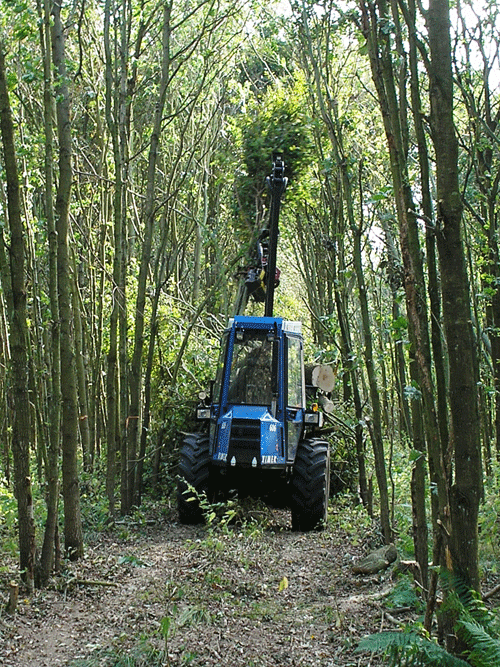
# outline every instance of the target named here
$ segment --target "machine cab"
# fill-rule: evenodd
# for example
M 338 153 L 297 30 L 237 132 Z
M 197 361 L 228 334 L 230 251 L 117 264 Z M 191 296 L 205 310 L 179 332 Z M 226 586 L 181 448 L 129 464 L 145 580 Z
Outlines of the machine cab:
M 218 370 L 213 392 L 210 429 L 210 453 L 214 464 L 228 467 L 283 468 L 294 460 L 296 450 L 303 431 L 305 404 L 303 345 L 300 323 L 269 317 L 257 318 L 240 316 L 231 320 L 224 334 Z

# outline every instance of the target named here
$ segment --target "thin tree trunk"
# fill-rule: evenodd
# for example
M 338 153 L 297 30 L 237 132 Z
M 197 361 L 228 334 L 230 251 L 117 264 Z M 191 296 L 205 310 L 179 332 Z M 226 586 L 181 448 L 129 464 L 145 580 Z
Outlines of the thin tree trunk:
M 354 211 L 350 215 L 351 230 L 353 234 L 353 244 L 354 264 L 358 285 L 361 314 L 363 330 L 364 346 L 363 350 L 367 374 L 372 414 L 370 422 L 370 432 L 374 456 L 375 470 L 379 490 L 380 502 L 380 514 L 381 528 L 385 543 L 388 544 L 392 542 L 393 536 L 390 520 L 387 474 L 385 464 L 385 457 L 382 433 L 382 412 L 376 376 L 367 292 L 362 264 L 361 235 L 362 227 L 354 225 Z M 344 186 L 348 187 L 349 180 L 347 174 L 344 180 Z
M 431 343 L 433 355 L 433 363 L 436 380 L 436 400 L 439 432 L 445 468 L 448 472 L 450 462 L 449 458 L 448 443 L 449 438 L 448 423 L 447 386 L 445 364 L 446 352 L 443 340 L 441 321 L 441 298 L 437 265 L 434 217 L 431 194 L 429 159 L 427 144 L 424 127 L 420 93 L 419 72 L 417 54 L 416 31 L 412 28 L 416 23 L 416 9 L 414 0 L 410 0 L 409 5 L 408 23 L 409 31 L 409 56 L 411 99 L 411 104 L 418 150 L 418 155 L 420 170 L 420 187 L 422 195 L 422 209 L 423 219 L 426 226 L 426 233 L 425 237 L 429 303 L 430 307 Z
M 14 467 L 15 490 L 18 507 L 18 516 L 20 571 L 29 593 L 33 592 L 34 584 L 35 530 L 30 470 L 30 408 L 29 395 L 26 304 L 24 233 L 21 215 L 19 185 L 14 138 L 14 132 L 7 85 L 3 42 L 0 40 L 0 124 L 7 184 L 8 221 L 10 230 L 10 281 L 2 285 L 4 292 L 7 296 L 10 316 L 10 344 L 11 358 L 10 362 L 13 412 L 12 437 L 12 448 Z
M 350 376 L 350 382 L 349 393 L 352 397 L 354 405 L 356 419 L 355 428 L 356 455 L 358 466 L 358 475 L 359 491 L 363 505 L 371 516 L 372 512 L 372 500 L 370 495 L 366 469 L 366 461 L 365 442 L 363 424 L 363 411 L 362 402 L 359 389 L 356 365 L 352 361 L 353 358 L 351 337 L 348 318 L 347 318 L 341 292 L 339 289 L 335 288 L 335 300 L 337 316 L 341 332 L 343 356 L 344 372 Z
M 312 51 L 312 44 L 307 17 L 304 12 L 303 30 L 304 50 L 306 61 L 312 69 L 312 78 L 321 115 L 328 131 L 331 145 L 337 158 L 338 165 L 343 164 L 339 170 L 337 203 L 333 195 L 331 185 L 327 183 L 327 198 L 332 217 L 336 219 L 337 225 L 334 236 L 338 238 L 337 247 L 343 244 L 342 238 L 345 233 L 343 198 L 346 199 L 351 230 L 355 235 L 359 232 L 353 222 L 353 215 L 350 185 L 345 189 L 342 184 L 348 184 L 349 178 L 345 173 L 346 163 L 341 161 L 339 141 L 336 134 L 333 101 L 322 91 L 322 78 L 318 63 Z M 338 261 L 343 261 L 343 253 L 339 252 L 337 257 L 334 248 L 333 267 L 334 297 L 338 320 L 341 332 L 343 363 L 345 370 L 345 376 L 349 375 L 352 383 L 344 382 L 344 399 L 348 401 L 352 393 L 356 416 L 356 448 L 360 493 L 363 504 L 371 516 L 372 510 L 372 496 L 366 474 L 365 445 L 363 429 L 363 409 L 358 384 L 357 372 L 352 363 L 352 341 L 342 291 L 338 289 Z M 383 471 L 379 464 L 378 471 L 382 487 L 381 496 L 381 519 L 383 526 L 384 536 L 389 540 L 391 535 L 387 489 L 387 480 L 385 476 L 385 465 Z M 362 268 L 356 273 L 357 280 L 362 280 Z M 375 448 L 380 454 L 380 445 Z
M 428 13 L 426 18 L 431 57 L 430 70 L 430 91 L 432 135 L 436 158 L 437 196 L 437 241 L 440 264 L 443 301 L 443 317 L 449 356 L 451 429 L 450 436 L 454 452 L 454 480 L 450 491 L 451 531 L 450 546 L 454 572 L 469 586 L 479 590 L 478 546 L 478 512 L 482 489 L 482 475 L 475 359 L 476 347 L 472 330 L 470 306 L 471 300 L 464 253 L 461 236 L 462 210 L 458 176 L 458 144 L 455 132 L 453 114 L 453 88 L 451 62 L 450 20 L 448 0 L 430 0 Z
M 3 364 L 3 368 L 0 369 L 0 385 L 2 388 L 0 395 L 0 437 L 2 444 L 1 449 L 2 469 L 2 473 L 7 484 L 10 488 L 11 478 L 11 459 L 10 454 L 11 444 L 10 431 L 7 418 L 9 411 L 8 403 L 7 380 L 6 364 Z M 8 340 L 8 332 L 7 317 L 5 301 L 3 294 L 0 294 L 0 357 L 6 361 L 10 358 L 10 354 Z M 3 235 L 0 233 L 0 283 L 5 286 L 5 281 L 2 274 L 3 268 L 7 263 L 3 241 Z
M 90 441 L 89 422 L 88 391 L 88 387 L 87 370 L 85 360 L 85 347 L 82 323 L 81 309 L 82 305 L 77 280 L 77 268 L 74 253 L 72 258 L 73 272 L 71 283 L 72 302 L 73 308 L 74 330 L 76 372 L 78 388 L 79 415 L 79 430 L 82 448 L 84 469 L 87 471 L 91 471 Z
M 170 2 L 165 2 L 163 9 L 162 40 L 162 71 L 155 111 L 154 125 L 150 141 L 144 219 L 145 223 L 142 247 L 142 252 L 137 289 L 137 296 L 135 312 L 134 347 L 131 364 L 130 375 L 130 412 L 127 419 L 128 461 L 128 496 L 127 511 L 131 508 L 134 498 L 134 489 L 139 488 L 141 482 L 135 479 L 138 439 L 141 428 L 142 413 L 141 409 L 142 387 L 142 371 L 144 348 L 144 334 L 147 278 L 150 262 L 155 218 L 154 201 L 155 178 L 159 143 L 164 109 L 170 74 L 170 33 L 171 29 L 170 20 L 171 6 Z
M 75 560 L 83 556 L 83 537 L 80 510 L 80 495 L 78 473 L 78 412 L 74 346 L 72 335 L 72 314 L 68 239 L 70 194 L 72 185 L 70 99 L 67 83 L 64 36 L 59 7 L 56 3 L 53 7 L 52 46 L 53 60 L 58 76 L 56 87 L 56 103 L 59 146 L 59 180 L 55 205 L 57 240 L 57 264 L 61 337 L 62 448 L 63 495 L 65 520 L 64 525 L 65 549 L 70 559 Z
M 122 134 L 118 129 L 125 115 L 124 106 L 125 100 L 122 94 L 115 102 L 115 84 L 113 76 L 113 52 L 110 36 L 110 26 L 112 11 L 112 0 L 106 0 L 104 11 L 104 36 L 106 92 L 106 118 L 112 141 L 115 173 L 113 217 L 113 237 L 114 253 L 113 257 L 112 300 L 109 329 L 109 345 L 107 357 L 106 391 L 107 421 L 106 439 L 107 445 L 106 470 L 106 490 L 110 517 L 115 518 L 115 490 L 117 467 L 117 451 L 120 443 L 119 420 L 121 409 L 119 382 L 121 371 L 119 365 L 119 327 L 121 310 L 126 308 L 125 289 L 125 277 L 122 272 L 125 262 L 122 256 L 126 245 L 122 240 L 126 230 L 123 218 L 124 187 L 123 178 L 123 152 L 120 141 Z M 120 51 L 122 58 L 121 65 L 124 66 L 125 55 L 123 45 Z M 121 72 L 120 79 L 124 88 L 123 80 L 126 79 L 126 72 Z M 126 339 L 122 341 L 121 349 L 125 349 L 124 355 L 126 358 Z M 118 49 L 117 45 L 113 44 L 114 48 Z
M 169 263 L 165 250 L 168 238 L 165 218 L 163 218 L 162 237 L 156 262 L 155 272 L 155 292 L 152 303 L 151 324 L 151 331 L 149 339 L 146 369 L 144 375 L 144 415 L 141 429 L 139 453 L 137 468 L 136 485 L 134 496 L 134 502 L 138 507 L 142 500 L 143 473 L 148 437 L 150 433 L 151 387 L 156 341 L 159 327 L 158 320 L 158 311 L 162 290 L 168 278 L 165 274 L 169 275 Z M 158 481 L 160 451 L 159 447 L 153 458 L 152 483 L 153 488 L 156 488 Z
M 434 545 L 438 543 L 437 534 L 441 530 L 440 525 L 448 526 L 448 493 L 444 462 L 434 402 L 434 389 L 433 384 L 424 279 L 422 261 L 415 208 L 409 183 L 400 108 L 397 97 L 392 61 L 392 43 L 388 32 L 380 28 L 384 20 L 391 20 L 385 0 L 378 0 L 377 6 L 366 3 L 362 0 L 360 4 L 362 12 L 363 31 L 367 41 L 373 78 L 379 101 L 388 145 L 400 234 L 400 241 L 404 272 L 404 279 L 409 336 L 411 344 L 411 354 L 416 374 L 411 376 L 417 379 L 423 402 L 423 413 L 431 479 L 437 493 L 431 495 L 432 512 L 434 532 Z
M 41 586 L 46 586 L 54 566 L 58 517 L 60 437 L 61 399 L 60 372 L 60 333 L 57 268 L 57 235 L 55 229 L 53 190 L 53 119 L 52 74 L 50 26 L 51 22 L 49 2 L 46 0 L 39 9 L 40 25 L 40 35 L 44 72 L 44 117 L 45 139 L 45 212 L 47 223 L 49 269 L 49 295 L 51 316 L 50 343 L 47 347 L 50 351 L 50 377 L 48 403 L 49 417 L 49 442 L 47 456 L 47 464 L 45 473 L 47 482 L 47 517 L 39 566 Z

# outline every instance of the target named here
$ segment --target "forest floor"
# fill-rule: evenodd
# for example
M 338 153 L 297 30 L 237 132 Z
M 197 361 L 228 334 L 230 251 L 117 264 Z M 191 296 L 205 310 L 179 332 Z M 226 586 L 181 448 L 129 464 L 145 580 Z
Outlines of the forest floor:
M 20 598 L 15 616 L 0 615 L 0 665 L 4 667 L 96 667 L 132 665 L 136 667 L 193 665 L 198 666 L 259 667 L 282 666 L 336 667 L 380 665 L 376 656 L 355 652 L 361 637 L 417 618 L 411 608 L 395 609 L 389 595 L 396 585 L 391 570 L 367 577 L 352 574 L 351 564 L 380 544 L 376 534 L 360 510 L 333 505 L 326 531 L 305 534 L 292 532 L 287 511 L 268 510 L 265 520 L 247 517 L 241 526 L 179 526 L 174 510 L 166 510 L 161 520 L 125 523 L 108 532 L 96 532 L 87 536 L 86 556 L 80 562 L 69 564 L 49 589 L 39 591 L 30 599 Z

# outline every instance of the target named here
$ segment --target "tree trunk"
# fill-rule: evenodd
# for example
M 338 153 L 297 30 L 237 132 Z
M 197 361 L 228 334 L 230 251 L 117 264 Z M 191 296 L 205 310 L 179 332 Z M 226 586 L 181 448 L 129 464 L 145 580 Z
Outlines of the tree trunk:
M 325 180 L 325 200 L 333 228 L 328 231 L 334 240 L 331 256 L 331 281 L 333 285 L 333 302 L 331 310 L 335 307 L 340 331 L 343 372 L 343 398 L 346 403 L 353 399 L 356 417 L 355 435 L 359 488 L 363 504 L 371 516 L 372 506 L 372 498 L 366 471 L 363 406 L 359 389 L 358 371 L 352 361 L 354 357 L 349 321 L 345 299 L 345 290 L 338 275 L 345 275 L 344 256 L 344 237 L 346 233 L 344 214 L 344 199 L 347 195 L 343 190 L 342 185 L 344 174 L 341 168 L 334 185 L 328 175 Z M 322 74 L 312 49 L 312 42 L 307 17 L 304 12 L 302 35 L 305 61 L 304 65 L 313 87 L 322 118 L 328 130 L 331 145 L 340 164 L 335 127 L 336 120 L 334 116 L 333 101 L 322 89 Z M 347 205 L 352 213 L 352 202 L 348 201 Z M 389 510 L 387 505 L 387 518 L 389 515 Z M 385 509 L 381 512 L 385 514 Z
M 393 533 L 390 521 L 389 500 L 384 448 L 382 433 L 382 412 L 376 376 L 375 362 L 373 356 L 373 346 L 366 286 L 363 273 L 361 243 L 361 227 L 352 230 L 354 237 L 354 264 L 357 277 L 362 321 L 364 342 L 364 358 L 367 372 L 372 414 L 369 426 L 374 456 L 375 468 L 380 498 L 380 514 L 381 528 L 385 543 L 390 544 L 393 539 Z
M 10 283 L 1 285 L 7 298 L 10 330 L 9 335 L 11 358 L 10 362 L 13 416 L 12 433 L 12 449 L 14 466 L 15 490 L 18 508 L 19 550 L 21 575 L 30 594 L 34 589 L 35 530 L 30 470 L 30 411 L 28 373 L 28 336 L 26 314 L 26 300 L 24 234 L 20 205 L 19 182 L 17 167 L 13 125 L 7 87 L 3 41 L 0 41 L 0 122 L 7 186 L 8 221 L 10 232 Z
M 72 314 L 68 236 L 70 195 L 72 182 L 70 100 L 66 73 L 64 36 L 59 7 L 56 3 L 53 7 L 52 46 L 53 60 L 58 76 L 56 87 L 56 102 L 59 145 L 59 180 L 56 197 L 57 264 L 61 331 L 61 383 L 62 405 L 62 452 L 63 492 L 65 520 L 64 526 L 65 549 L 70 559 L 75 560 L 83 556 L 83 539 L 80 509 L 80 495 L 78 473 L 78 412 L 74 346 L 72 334 Z
M 117 469 L 117 452 L 122 450 L 121 422 L 125 423 L 125 416 L 128 402 L 126 398 L 127 348 L 126 323 L 126 279 L 125 270 L 126 260 L 124 256 L 126 251 L 126 213 L 125 168 L 127 149 L 123 144 L 128 142 L 126 100 L 127 59 L 128 53 L 126 28 L 121 26 L 122 42 L 117 44 L 117 37 L 111 44 L 110 29 L 112 12 L 111 0 L 107 0 L 104 9 L 104 36 L 106 92 L 106 119 L 113 146 L 113 155 L 115 171 L 113 218 L 113 297 L 109 328 L 109 345 L 107 359 L 106 391 L 107 425 L 106 490 L 110 517 L 115 517 L 115 489 Z M 119 71 L 119 93 L 115 91 L 113 52 L 119 52 L 121 57 Z M 124 23 L 125 19 L 120 12 L 120 22 Z M 121 468 L 126 468 L 126 459 Z
M 423 403 L 423 415 L 428 452 L 431 481 L 438 493 L 431 495 L 432 512 L 434 532 L 434 545 L 438 543 L 438 533 L 441 529 L 440 523 L 447 527 L 448 515 L 448 493 L 444 462 L 435 407 L 424 278 L 416 212 L 409 183 L 404 137 L 405 131 L 401 123 L 402 114 L 398 102 L 392 59 L 392 45 L 390 33 L 381 27 L 385 21 L 391 20 L 385 0 L 379 0 L 376 6 L 361 1 L 363 31 L 367 41 L 373 78 L 382 114 L 391 164 L 391 172 L 400 233 L 400 241 L 404 272 L 404 280 L 409 337 L 411 344 L 411 358 L 417 380 Z
M 426 137 L 424 128 L 419 78 L 419 70 L 417 54 L 416 32 L 413 27 L 416 23 L 416 8 L 414 0 L 410 0 L 408 17 L 409 39 L 409 57 L 411 100 L 411 104 L 418 150 L 418 156 L 420 171 L 420 185 L 422 200 L 422 215 L 426 228 L 425 238 L 429 304 L 430 308 L 431 344 L 433 355 L 433 363 L 436 380 L 436 399 L 438 422 L 444 465 L 447 472 L 449 468 L 447 387 L 445 365 L 446 352 L 443 340 L 441 321 L 441 298 L 436 257 L 436 247 L 434 217 L 431 195 L 429 157 Z
M 88 473 L 91 469 L 89 418 L 87 369 L 85 359 L 85 346 L 81 312 L 82 303 L 77 280 L 77 268 L 74 254 L 72 258 L 73 273 L 71 281 L 71 290 L 73 310 L 75 355 L 77 384 L 78 388 L 79 420 L 79 430 L 82 448 L 84 468 Z
M 53 77 L 52 72 L 50 27 L 51 23 L 49 2 L 47 0 L 39 10 L 40 24 L 40 41 L 42 52 L 44 75 L 44 116 L 45 138 L 45 210 L 47 225 L 49 268 L 49 294 L 51 318 L 50 341 L 50 378 L 48 399 L 49 403 L 49 441 L 45 474 L 47 485 L 47 517 L 39 566 L 40 582 L 43 587 L 47 584 L 54 565 L 58 519 L 60 438 L 61 400 L 60 371 L 60 333 L 57 267 L 57 235 L 55 229 L 53 190 L 53 112 L 54 106 L 52 94 Z
M 128 510 L 132 506 L 134 498 L 134 490 L 138 489 L 141 484 L 140 480 L 136 480 L 138 436 L 141 432 L 142 408 L 141 404 L 142 394 L 142 372 L 144 348 L 144 333 L 147 279 L 151 257 L 152 243 L 155 224 L 155 180 L 159 143 L 164 109 L 167 91 L 170 79 L 170 34 L 171 28 L 170 21 L 171 5 L 168 1 L 164 3 L 163 10 L 162 37 L 162 71 L 155 111 L 154 125 L 151 136 L 148 163 L 146 194 L 144 210 L 144 230 L 141 260 L 138 281 L 135 314 L 134 343 L 130 374 L 130 413 L 127 420 L 128 458 Z
M 448 0 L 430 0 L 428 13 L 426 18 L 430 49 L 430 92 L 432 136 L 436 158 L 437 198 L 437 239 L 442 285 L 444 325 L 449 355 L 451 428 L 450 437 L 454 453 L 454 478 L 450 493 L 451 527 L 450 546 L 454 572 L 467 585 L 479 591 L 478 546 L 477 524 L 479 504 L 482 493 L 482 475 L 477 396 L 477 377 L 475 369 L 475 357 L 476 347 L 472 330 L 470 306 L 471 300 L 461 235 L 462 208 L 458 177 L 458 144 L 455 132 L 453 114 L 453 89 L 451 61 L 450 21 Z

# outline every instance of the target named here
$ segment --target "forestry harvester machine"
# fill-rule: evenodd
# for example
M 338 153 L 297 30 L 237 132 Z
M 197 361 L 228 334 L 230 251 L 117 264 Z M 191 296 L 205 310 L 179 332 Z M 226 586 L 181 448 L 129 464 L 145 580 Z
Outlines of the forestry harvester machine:
M 323 416 L 316 405 L 307 410 L 302 329 L 301 323 L 273 316 L 274 290 L 279 278 L 276 263 L 279 211 L 287 181 L 282 160 L 279 156 L 273 160 L 272 174 L 267 179 L 271 194 L 268 228 L 261 233 L 258 244 L 258 266 L 248 271 L 246 285 L 249 292 L 257 301 L 265 301 L 264 317 L 236 316 L 230 319 L 223 336 L 218 369 L 209 396 L 200 395 L 201 402 L 197 408 L 197 419 L 202 425 L 201 433 L 186 435 L 180 452 L 178 498 L 179 519 L 183 524 L 203 522 L 203 499 L 227 498 L 232 491 L 244 496 L 262 497 L 277 505 L 291 508 L 293 529 L 307 531 L 322 528 L 326 522 L 330 479 L 329 443 L 316 435 L 322 426 Z

